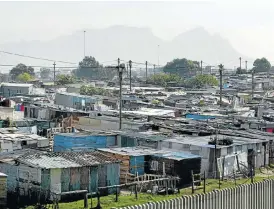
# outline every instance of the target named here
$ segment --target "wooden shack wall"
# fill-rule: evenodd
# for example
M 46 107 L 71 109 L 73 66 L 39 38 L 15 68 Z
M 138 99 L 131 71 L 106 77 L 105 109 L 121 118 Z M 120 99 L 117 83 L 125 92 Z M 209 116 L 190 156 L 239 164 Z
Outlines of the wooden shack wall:
M 0 179 L 0 208 L 5 208 L 7 203 L 7 177 L 5 176 L 1 176 Z
M 121 161 L 119 168 L 120 166 L 120 183 L 126 183 L 128 178 L 129 178 L 130 168 L 130 157 L 126 155 L 122 155 L 114 153 L 108 152 L 103 152 L 104 154 L 117 160 Z

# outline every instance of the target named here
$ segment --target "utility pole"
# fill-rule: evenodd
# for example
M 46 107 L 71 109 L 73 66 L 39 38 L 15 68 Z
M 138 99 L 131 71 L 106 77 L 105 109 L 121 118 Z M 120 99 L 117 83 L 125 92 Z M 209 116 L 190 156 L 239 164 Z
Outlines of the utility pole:
M 127 62 L 126 72 L 127 70 L 127 77 L 129 77 L 129 73 L 128 68 L 129 68 L 129 64 Z
M 56 64 L 55 61 L 53 65 L 54 67 L 54 87 L 56 84 L 56 69 L 55 71 L 56 67 L 55 69 Z
M 245 67 L 247 73 L 247 62 L 249 61 L 245 61 Z
M 124 70 L 120 68 L 120 58 L 118 58 L 118 66 L 119 82 L 120 87 L 119 90 L 120 88 L 119 93 L 119 130 L 123 129 L 122 128 L 122 70 Z
M 242 69 L 241 66 L 241 62 L 242 58 L 241 57 L 239 58 L 240 62 L 240 69 Z
M 86 43 L 85 36 L 86 31 L 84 31 L 84 59 L 85 57 L 85 46 L 86 44 L 85 41 Z
M 148 65 L 147 61 L 145 62 L 146 68 L 146 84 L 147 82 L 147 63 Z
M 222 81 L 222 80 L 223 67 L 224 67 L 221 63 L 219 66 L 219 73 L 220 79 L 219 77 L 220 89 L 220 108 L 222 105 L 222 89 L 223 88 L 222 84 L 223 86 Z
M 214 172 L 215 170 L 215 175 L 214 175 L 216 179 L 218 177 L 218 173 L 217 172 L 218 168 L 216 167 L 218 167 L 217 158 L 217 149 L 218 139 L 218 135 L 219 127 L 217 122 L 217 126 L 215 131 L 216 135 L 215 138 L 216 136 L 215 140 L 214 153 L 214 161 L 215 167 L 214 165 L 215 169 Z
M 254 97 L 254 86 L 255 88 L 254 83 L 254 78 L 255 70 L 252 70 L 252 100 Z
M 154 68 L 153 73 L 155 77 L 155 65 L 156 67 L 155 63 L 154 66 L 153 64 Z
M 201 61 L 201 73 L 203 76 L 203 61 Z
M 132 90 L 132 81 L 131 74 L 132 62 L 133 61 L 129 60 L 129 66 L 130 72 L 129 70 L 130 84 L 130 93 Z

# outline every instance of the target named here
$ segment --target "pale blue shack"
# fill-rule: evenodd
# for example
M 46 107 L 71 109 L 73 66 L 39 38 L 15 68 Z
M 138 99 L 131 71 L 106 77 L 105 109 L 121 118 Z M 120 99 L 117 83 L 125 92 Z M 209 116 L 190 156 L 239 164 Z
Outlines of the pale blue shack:
M 14 160 L 7 163 L 0 163 L 0 172 L 6 172 L 8 176 L 8 192 L 16 196 L 25 196 L 25 199 L 30 203 L 37 201 L 37 196 L 38 192 L 42 200 L 50 200 L 53 194 L 60 194 L 64 192 L 68 193 L 79 190 L 88 190 L 88 192 L 97 192 L 98 187 L 102 187 L 116 185 L 120 183 L 119 177 L 120 169 L 120 162 L 113 158 L 96 151 L 94 152 L 41 152 L 30 154 L 25 154 Z M 114 192 L 114 189 L 107 189 L 104 191 L 99 191 L 103 194 L 110 194 Z M 4 157 L 1 161 L 5 161 Z

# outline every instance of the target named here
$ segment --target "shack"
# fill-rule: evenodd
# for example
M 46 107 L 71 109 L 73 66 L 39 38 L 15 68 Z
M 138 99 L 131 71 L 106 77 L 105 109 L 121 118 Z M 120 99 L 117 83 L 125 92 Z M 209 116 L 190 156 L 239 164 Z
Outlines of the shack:
M 269 164 L 269 154 L 267 150 L 269 146 L 269 140 L 264 135 L 263 139 L 256 138 L 257 135 L 252 136 L 255 138 L 250 138 L 246 135 L 245 137 L 226 135 L 222 134 L 218 134 L 217 139 L 217 143 L 216 147 L 213 143 L 217 136 L 178 136 L 167 138 L 166 140 L 162 141 L 161 148 L 166 150 L 170 150 L 190 153 L 196 155 L 202 156 L 201 171 L 206 172 L 206 176 L 215 176 L 216 172 L 222 172 L 225 170 L 227 171 L 223 175 L 231 175 L 234 170 L 238 170 L 239 167 L 242 166 L 246 169 L 250 166 L 248 162 L 251 162 L 252 157 L 253 167 L 255 168 L 259 168 L 262 166 Z M 218 164 L 217 166 L 215 157 L 217 158 Z M 238 133 L 235 129 L 233 133 Z M 228 163 L 223 163 L 224 159 Z M 256 154 L 251 155 L 252 151 Z M 222 165 L 226 165 L 224 169 Z M 231 142 L 227 144 L 225 142 Z
M 157 150 L 149 149 L 151 148 L 139 147 L 125 147 L 121 148 L 112 148 L 106 149 L 108 148 L 102 149 L 97 149 L 106 155 L 113 158 L 117 159 L 117 160 L 121 161 L 120 170 L 120 179 L 121 183 L 126 183 L 130 178 L 132 176 L 144 175 L 145 171 L 145 156 L 146 156 L 150 154 L 157 153 Z
M 99 148 L 103 148 L 112 147 L 117 145 L 117 134 L 110 132 L 106 132 L 95 131 L 91 132 L 86 132 L 64 133 L 59 133 L 54 135 L 54 145 L 53 150 L 54 152 L 61 151 L 74 151 L 93 150 Z
M 141 176 L 145 174 L 153 174 L 163 176 L 167 175 L 182 178 L 178 185 L 181 187 L 185 185 L 190 184 L 191 180 L 191 170 L 197 173 L 200 173 L 201 163 L 201 157 L 199 156 L 181 152 L 174 152 L 165 150 L 161 150 L 153 149 L 145 147 L 138 146 L 136 147 L 110 148 L 111 149 L 97 149 L 106 155 L 114 158 L 121 161 L 120 170 L 120 183 L 126 183 L 133 177 Z
M 180 178 L 178 185 L 180 188 L 184 186 L 190 185 L 192 181 L 191 171 L 196 174 L 201 172 L 201 156 L 191 154 L 183 152 L 172 152 L 168 151 L 170 152 L 165 152 L 154 154 L 148 156 L 147 155 L 145 159 L 147 163 L 145 168 L 145 172 L 151 174 L 167 175 L 172 176 L 176 176 Z
M 98 187 L 110 186 L 119 184 L 119 174 L 120 166 L 118 161 L 99 152 L 68 152 L 62 153 L 39 152 L 35 153 L 27 153 L 18 157 L 19 158 L 13 160 L 11 156 L 1 157 L 0 170 L 8 175 L 8 192 L 20 197 L 22 204 L 24 199 L 28 204 L 37 202 L 39 196 L 41 201 L 46 201 L 53 200 L 54 196 L 64 192 L 68 193 L 79 190 L 88 190 L 88 192 L 96 192 Z M 113 189 L 106 189 L 105 191 L 101 191 L 101 194 L 105 195 L 113 193 Z
M 12 128 L 1 128 L 0 131 L 0 146 L 1 148 L 0 153 L 5 152 L 11 152 L 17 150 L 29 148 L 36 149 L 44 150 L 49 149 L 49 139 L 35 134 L 27 133 L 21 131 L 14 127 L 10 127 Z
M 34 85 L 32 84 L 14 83 L 2 83 L 0 89 L 1 92 L 4 97 L 8 97 L 15 96 L 19 94 L 24 94 L 28 95 L 33 93 L 34 89 Z

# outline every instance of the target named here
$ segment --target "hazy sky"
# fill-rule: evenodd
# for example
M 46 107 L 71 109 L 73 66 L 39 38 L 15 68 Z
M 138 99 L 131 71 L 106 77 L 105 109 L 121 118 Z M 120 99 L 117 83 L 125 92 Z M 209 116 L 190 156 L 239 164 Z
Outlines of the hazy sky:
M 220 33 L 223 37 L 227 38 L 238 51 L 248 56 L 255 57 L 267 56 L 274 63 L 274 1 L 268 0 L 220 0 L 216 1 L 196 1 L 168 2 L 138 2 L 134 1 L 120 2 L 51 2 L 0 2 L 0 20 L 1 26 L 0 39 L 0 43 L 12 42 L 26 40 L 48 40 L 63 35 L 70 34 L 77 30 L 82 30 L 90 28 L 102 28 L 114 25 L 125 25 L 147 27 L 151 28 L 154 34 L 164 39 L 169 40 L 180 33 L 198 26 L 202 26 L 211 33 Z

